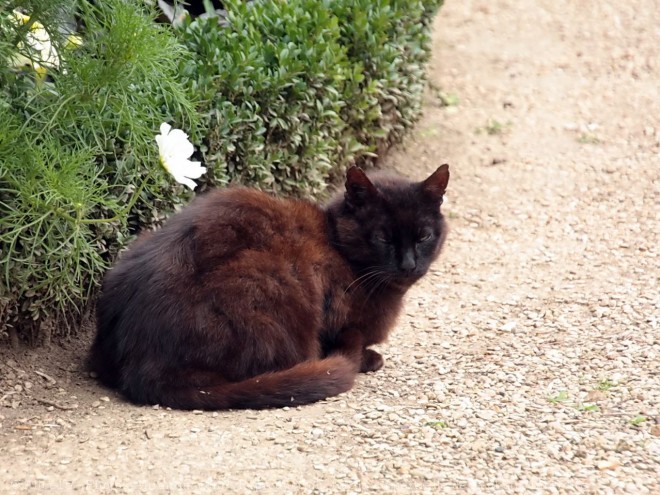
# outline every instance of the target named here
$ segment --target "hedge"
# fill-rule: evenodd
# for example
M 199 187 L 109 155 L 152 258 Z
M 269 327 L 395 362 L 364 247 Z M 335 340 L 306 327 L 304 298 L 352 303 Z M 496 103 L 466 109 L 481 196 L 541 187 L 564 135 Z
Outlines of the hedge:
M 202 161 L 208 170 L 197 190 L 232 183 L 247 184 L 284 195 L 321 197 L 330 181 L 352 163 L 368 165 L 411 127 L 419 114 L 425 64 L 429 54 L 429 24 L 441 0 L 350 0 L 225 1 L 224 10 L 170 25 L 154 22 L 158 13 L 145 2 L 134 0 L 34 0 L 10 3 L 0 9 L 0 301 L 0 341 L 38 343 L 70 334 L 84 320 L 106 268 L 137 231 L 157 225 L 171 211 L 191 199 L 192 192 L 174 181 L 159 164 L 155 135 L 163 121 L 188 133 L 197 150 L 193 158 Z M 43 52 L 44 38 L 53 47 L 49 55 Z

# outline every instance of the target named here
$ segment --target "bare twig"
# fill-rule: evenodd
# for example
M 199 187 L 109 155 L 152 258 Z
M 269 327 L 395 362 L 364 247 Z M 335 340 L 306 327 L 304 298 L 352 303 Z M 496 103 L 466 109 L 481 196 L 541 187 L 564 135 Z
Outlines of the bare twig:
M 18 392 L 14 391 L 8 391 L 1 397 L 0 398 L 0 402 L 2 402 L 8 397 Z
M 41 403 L 45 405 L 51 406 L 61 410 L 71 410 L 76 409 L 79 407 L 76 405 L 66 405 L 45 399 L 41 399 L 37 398 L 36 400 L 40 403 Z
M 55 379 L 43 372 L 39 371 L 35 371 L 35 375 L 36 374 L 45 379 L 52 385 L 56 384 L 57 383 Z

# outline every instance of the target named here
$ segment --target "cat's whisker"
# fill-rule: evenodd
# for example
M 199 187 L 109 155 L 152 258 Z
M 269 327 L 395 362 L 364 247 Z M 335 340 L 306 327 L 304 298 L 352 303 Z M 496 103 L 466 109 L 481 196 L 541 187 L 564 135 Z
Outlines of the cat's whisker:
M 389 272 L 380 267 L 372 267 L 372 269 L 367 276 L 360 277 L 360 281 L 358 287 L 362 288 L 366 293 L 362 306 L 364 308 L 371 297 L 375 295 L 386 287 L 387 287 L 388 283 L 394 279 Z
M 360 276 L 355 279 L 345 288 L 344 293 L 345 295 L 350 289 L 350 288 L 357 284 L 358 287 L 367 279 L 378 273 L 378 267 L 370 267 L 369 271 Z
M 369 274 L 369 276 L 365 277 L 361 280 L 360 281 L 357 286 L 359 288 L 367 289 L 374 281 L 378 281 L 379 277 L 382 273 L 379 271 L 374 271 Z
M 378 274 L 382 276 L 371 280 L 376 280 L 376 284 L 370 289 L 365 298 L 363 305 L 367 305 L 366 304 L 372 296 L 376 295 L 378 290 L 385 288 L 388 282 L 392 280 L 392 278 L 386 271 L 382 271 Z

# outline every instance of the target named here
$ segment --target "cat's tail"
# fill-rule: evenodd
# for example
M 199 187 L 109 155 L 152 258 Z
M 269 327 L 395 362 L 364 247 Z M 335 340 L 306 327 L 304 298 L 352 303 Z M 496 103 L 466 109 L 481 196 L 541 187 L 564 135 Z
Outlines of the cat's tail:
M 353 385 L 358 370 L 354 362 L 342 355 L 335 355 L 324 359 L 299 363 L 291 368 L 275 372 L 267 373 L 239 382 L 226 382 L 218 385 L 182 387 L 174 389 L 164 390 L 159 401 L 162 406 L 183 409 L 219 410 L 224 409 L 261 409 L 300 405 L 315 402 L 348 391 Z

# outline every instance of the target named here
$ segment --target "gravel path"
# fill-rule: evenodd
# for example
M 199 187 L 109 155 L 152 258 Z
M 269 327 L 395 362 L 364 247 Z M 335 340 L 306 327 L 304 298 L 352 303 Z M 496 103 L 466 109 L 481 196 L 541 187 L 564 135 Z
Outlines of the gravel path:
M 101 388 L 79 371 L 84 345 L 25 354 L 0 360 L 0 416 L 0 484 L 2 493 L 123 493 L 320 494 L 374 493 L 395 494 L 660 493 L 660 293 L 658 289 L 660 230 L 660 110 L 659 85 L 660 6 L 656 0 L 627 2 L 584 0 L 449 0 L 438 16 L 425 117 L 408 145 L 391 154 L 388 165 L 419 179 L 445 161 L 452 165 L 452 177 L 445 207 L 452 228 L 444 255 L 431 273 L 411 294 L 397 330 L 381 349 L 387 360 L 383 371 L 361 377 L 351 393 L 308 407 L 262 412 L 189 413 L 131 406 Z

